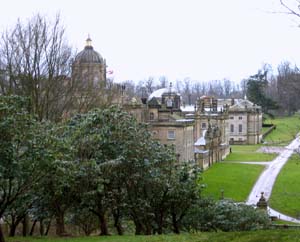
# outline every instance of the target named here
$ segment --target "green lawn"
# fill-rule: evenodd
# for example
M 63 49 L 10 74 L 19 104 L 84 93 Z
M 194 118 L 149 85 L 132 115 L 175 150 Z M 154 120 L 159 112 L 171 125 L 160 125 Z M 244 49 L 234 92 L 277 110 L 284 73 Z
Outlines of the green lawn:
M 274 143 L 277 145 L 287 145 L 295 136 L 300 130 L 300 117 L 299 115 L 295 115 L 291 117 L 284 117 L 266 120 L 265 123 L 272 123 L 276 125 L 276 129 L 272 131 L 269 135 L 266 136 L 264 140 L 267 142 L 272 143 L 270 144 Z
M 273 189 L 269 203 L 272 208 L 277 210 L 285 214 L 289 215 L 293 217 L 300 217 L 300 163 L 300 159 L 299 155 L 293 155 L 283 168 L 278 176 Z
M 253 165 L 234 163 L 225 163 L 221 162 L 215 164 L 203 173 L 202 176 L 201 184 L 204 184 L 206 186 L 203 190 L 202 195 L 212 197 L 216 199 L 219 199 L 221 195 L 221 190 L 224 190 L 224 198 L 230 198 L 236 201 L 245 201 L 247 198 L 255 182 L 260 174 L 264 168 L 264 166 L 258 165 Z
M 260 145 L 231 145 L 230 148 L 231 146 L 232 153 L 229 154 L 224 161 L 270 161 L 274 159 L 277 155 L 278 154 L 270 154 L 255 152 L 262 146 Z
M 230 154 L 226 157 L 225 161 L 270 161 L 274 159 L 277 155 L 278 154 L 274 154 L 256 153 L 236 153 L 233 151 L 234 152 Z
M 268 131 L 270 127 L 262 127 L 262 134 L 263 134 L 267 131 Z
M 241 153 L 248 152 L 256 152 L 261 146 L 261 144 L 256 144 L 258 145 L 231 145 L 232 151 L 235 152 Z
M 299 226 L 299 224 L 297 223 L 287 221 L 276 219 L 278 220 L 273 221 L 272 224 L 277 225 L 294 225 Z
M 239 242 L 266 242 L 270 241 L 275 242 L 288 242 L 299 241 L 300 235 L 300 230 L 284 229 L 279 229 L 277 230 L 263 230 L 259 231 L 239 232 L 219 232 L 190 234 L 172 235 L 139 236 L 116 236 L 102 237 L 96 236 L 92 237 L 70 238 L 25 238 L 19 237 L 13 238 L 9 238 L 7 242 L 37 242 L 41 241 L 50 242 L 113 242 L 224 242 L 228 241 Z

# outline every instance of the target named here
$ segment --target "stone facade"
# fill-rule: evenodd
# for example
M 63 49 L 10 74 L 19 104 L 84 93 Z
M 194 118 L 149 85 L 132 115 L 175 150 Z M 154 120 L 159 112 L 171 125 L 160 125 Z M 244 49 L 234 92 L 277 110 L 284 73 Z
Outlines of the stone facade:
M 194 149 L 194 145 L 193 132 L 194 134 L 193 125 L 193 121 L 189 121 L 183 120 L 185 121 L 172 120 L 171 117 L 169 121 L 159 122 L 151 122 L 151 129 L 153 138 L 159 140 L 163 144 L 169 145 L 173 145 L 177 156 L 178 161 L 189 161 L 194 160 L 194 155 L 193 153 Z
M 195 119 L 195 159 L 200 165 L 203 169 L 207 169 L 209 167 L 214 163 L 222 160 L 228 155 L 229 151 L 229 143 L 228 120 L 228 106 L 220 107 L 218 105 L 218 100 L 212 97 L 203 96 L 199 99 L 197 104 L 197 108 L 194 119 Z
M 170 85 L 170 88 L 164 88 L 154 91 L 148 98 L 144 98 L 140 101 L 134 98 L 126 102 L 122 105 L 123 109 L 130 113 L 140 122 L 144 122 L 149 124 L 149 129 L 154 139 L 158 140 L 163 144 L 173 146 L 177 157 L 178 162 L 182 162 L 194 160 L 194 120 L 184 118 L 180 109 L 181 99 L 180 95 L 174 91 L 174 90 Z
M 261 107 L 257 105 L 253 104 L 253 103 L 246 99 L 218 99 L 221 104 L 229 106 L 229 140 L 230 144 L 257 144 L 261 142 L 262 138 L 262 114 Z
M 202 97 L 198 102 L 196 106 L 183 108 L 181 105 L 181 99 L 179 94 L 174 91 L 172 87 L 157 90 L 141 102 L 135 99 L 130 102 L 123 105 L 123 108 L 137 118 L 138 121 L 149 123 L 149 128 L 154 138 L 158 140 L 163 144 L 168 145 L 173 145 L 179 162 L 192 160 L 196 161 L 203 169 L 206 169 L 216 162 L 220 161 L 228 155 L 229 151 L 228 111 L 228 106 L 218 107 L 218 101 L 212 97 Z
M 154 92 L 148 97 L 147 104 L 147 123 L 149 123 L 154 138 L 158 140 L 162 143 L 168 145 L 173 145 L 177 156 L 178 160 L 182 162 L 185 161 L 194 160 L 194 120 L 190 119 L 186 119 L 182 117 L 182 113 L 180 108 L 181 102 L 181 98 L 179 94 L 175 92 L 171 85 L 170 88 L 166 88 L 160 89 Z

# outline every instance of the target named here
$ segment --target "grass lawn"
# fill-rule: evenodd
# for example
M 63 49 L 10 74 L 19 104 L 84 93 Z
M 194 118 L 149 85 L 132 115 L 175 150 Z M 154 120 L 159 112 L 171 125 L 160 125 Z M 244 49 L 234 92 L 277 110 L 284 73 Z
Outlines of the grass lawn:
M 299 224 L 297 223 L 287 221 L 281 220 L 278 219 L 278 220 L 273 221 L 272 224 L 277 225 L 294 225 L 299 226 Z
M 268 131 L 270 127 L 262 127 L 262 134 L 263 134 L 267 131 Z
M 287 145 L 290 141 L 294 139 L 295 135 L 300 131 L 300 117 L 299 115 L 295 115 L 291 117 L 285 117 L 266 120 L 265 123 L 272 123 L 276 125 L 276 129 L 272 131 L 269 135 L 266 136 L 264 140 L 267 142 L 271 143 L 275 143 L 277 145 Z
M 270 154 L 255 152 L 262 146 L 260 145 L 231 145 L 230 148 L 231 146 L 232 153 L 229 154 L 224 161 L 270 161 L 274 159 L 277 155 L 278 154 Z
M 285 165 L 279 174 L 276 181 L 270 198 L 269 203 L 272 208 L 290 216 L 295 217 L 300 217 L 300 179 L 299 181 L 300 173 L 300 159 L 299 155 L 293 155 L 290 159 Z
M 253 165 L 234 163 L 226 163 L 223 162 L 215 164 L 203 173 L 202 176 L 201 184 L 205 184 L 206 186 L 203 190 L 202 195 L 207 196 L 213 197 L 215 199 L 219 199 L 221 195 L 221 190 L 224 189 L 224 198 L 230 198 L 236 201 L 245 201 L 247 198 L 253 186 L 260 174 L 264 168 L 264 166 L 258 165 Z
M 239 232 L 216 232 L 207 233 L 209 232 L 194 234 L 168 235 L 142 236 L 117 236 L 99 237 L 99 236 L 75 238 L 33 238 L 29 237 L 25 238 L 19 237 L 13 238 L 9 238 L 7 242 L 37 242 L 41 241 L 50 242 L 113 242 L 212 242 L 224 242 L 228 241 L 239 242 L 256 242 L 261 241 L 286 242 L 299 241 L 300 235 L 300 230 L 285 230 L 280 229 L 276 230 L 263 230 L 259 231 Z
M 234 152 L 242 153 L 247 152 L 256 152 L 261 146 L 261 144 L 257 144 L 255 145 L 231 145 L 233 153 Z

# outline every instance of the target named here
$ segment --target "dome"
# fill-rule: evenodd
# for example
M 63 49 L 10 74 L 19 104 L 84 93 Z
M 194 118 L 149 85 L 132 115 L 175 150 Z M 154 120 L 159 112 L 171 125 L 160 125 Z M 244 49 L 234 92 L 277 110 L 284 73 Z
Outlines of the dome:
M 94 50 L 91 44 L 91 40 L 88 36 L 88 38 L 86 41 L 86 45 L 83 51 L 79 52 L 75 58 L 75 62 L 84 63 L 103 63 L 103 59 L 99 53 Z
M 166 88 L 163 88 L 159 89 L 150 94 L 150 97 L 149 95 L 148 100 L 151 100 L 153 97 L 157 98 L 161 98 L 163 94 L 168 92 L 168 89 Z
M 180 94 L 176 92 L 174 88 L 172 86 L 171 84 L 169 88 L 162 88 L 157 90 L 150 94 L 149 98 L 148 96 L 148 101 L 152 99 L 153 97 L 157 98 L 161 98 L 164 94 L 168 94 L 172 93 L 178 96 L 180 96 Z

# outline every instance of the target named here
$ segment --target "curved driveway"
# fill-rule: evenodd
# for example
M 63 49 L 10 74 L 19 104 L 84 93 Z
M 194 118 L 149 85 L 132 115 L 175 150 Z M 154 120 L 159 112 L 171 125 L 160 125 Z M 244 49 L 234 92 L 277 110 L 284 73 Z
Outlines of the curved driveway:
M 298 137 L 292 141 L 289 145 L 285 147 L 285 150 L 266 166 L 266 168 L 260 176 L 256 182 L 252 190 L 247 199 L 246 204 L 252 205 L 256 205 L 260 197 L 261 192 L 264 192 L 264 195 L 267 201 L 269 200 L 272 190 L 274 184 L 277 176 L 282 168 L 294 151 L 294 150 L 299 148 L 300 144 L 299 138 Z M 269 211 L 271 216 L 276 216 L 283 220 L 296 222 L 300 222 L 300 220 L 295 219 L 287 216 L 276 211 L 270 208 Z

